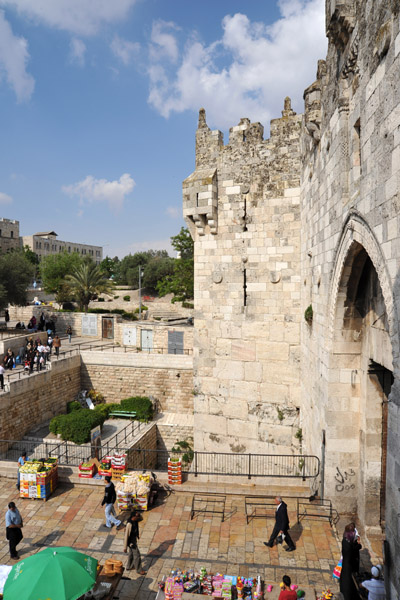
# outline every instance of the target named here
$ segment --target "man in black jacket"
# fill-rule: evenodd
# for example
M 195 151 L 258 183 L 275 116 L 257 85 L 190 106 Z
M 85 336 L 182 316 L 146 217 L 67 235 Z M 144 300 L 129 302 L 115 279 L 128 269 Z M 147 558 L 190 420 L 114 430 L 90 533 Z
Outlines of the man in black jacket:
M 275 497 L 275 503 L 277 507 L 275 515 L 275 525 L 268 542 L 264 542 L 264 545 L 271 547 L 274 545 L 274 542 L 278 535 L 284 535 L 288 548 L 286 548 L 286 551 L 290 552 L 295 550 L 295 545 L 290 536 L 288 532 L 289 528 L 289 521 L 286 502 L 285 504 L 280 496 Z
M 121 524 L 121 520 L 116 519 L 116 515 L 114 505 L 116 498 L 115 486 L 111 481 L 111 476 L 105 476 L 105 484 L 106 482 L 104 498 L 102 502 L 102 506 L 105 505 L 105 510 L 106 522 L 105 527 L 110 528 L 115 524 L 119 530 Z

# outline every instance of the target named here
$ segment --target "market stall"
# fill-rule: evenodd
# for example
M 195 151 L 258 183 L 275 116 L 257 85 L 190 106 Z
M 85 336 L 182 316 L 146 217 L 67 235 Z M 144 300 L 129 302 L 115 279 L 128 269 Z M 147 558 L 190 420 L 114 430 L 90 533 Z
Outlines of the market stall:
M 47 500 L 51 494 L 56 489 L 58 482 L 58 469 L 57 458 L 51 458 L 27 461 L 19 468 L 20 480 L 20 498 L 37 498 Z
M 121 476 L 121 480 L 116 483 L 117 503 L 119 510 L 131 510 L 133 509 L 148 510 L 148 501 L 150 490 L 153 480 L 151 473 L 149 472 L 140 473 L 136 472 L 131 472 Z

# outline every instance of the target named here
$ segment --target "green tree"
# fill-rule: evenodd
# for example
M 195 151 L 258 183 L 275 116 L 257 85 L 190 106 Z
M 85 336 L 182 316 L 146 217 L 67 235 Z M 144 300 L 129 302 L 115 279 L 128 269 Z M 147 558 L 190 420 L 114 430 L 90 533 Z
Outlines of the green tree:
M 113 278 L 113 281 L 118 281 L 119 277 L 120 265 L 120 261 L 118 257 L 111 258 L 107 256 L 101 261 L 99 266 L 101 271 L 109 278 Z
M 174 273 L 174 259 L 170 257 L 155 257 L 148 262 L 144 268 L 144 273 L 142 281 L 142 286 L 151 290 L 156 291 L 158 282 Z
M 168 258 L 168 252 L 165 250 L 147 250 L 149 251 L 138 252 L 133 255 L 130 254 L 126 256 L 121 260 L 120 269 L 120 277 L 119 282 L 122 284 L 128 285 L 135 289 L 139 288 L 139 265 L 144 269 L 149 262 L 156 258 Z
M 44 289 L 48 293 L 55 293 L 57 302 L 63 302 L 71 299 L 70 289 L 66 283 L 66 277 L 76 271 L 82 264 L 82 259 L 78 253 L 69 253 L 65 251 L 60 253 L 48 256 L 43 258 L 40 264 L 40 273 Z
M 66 278 L 66 282 L 73 295 L 78 302 L 80 308 L 87 312 L 89 303 L 92 300 L 100 293 L 111 293 L 112 289 L 112 284 L 106 276 L 102 272 L 99 267 L 92 262 L 85 262 L 79 266 L 74 273 L 67 276 Z
M 174 271 L 172 275 L 168 275 L 157 284 L 157 291 L 161 297 L 169 293 L 173 294 L 172 302 L 181 301 L 185 301 L 193 298 L 194 290 L 194 244 L 188 229 L 182 227 L 178 235 L 171 237 L 171 244 L 177 252 L 178 258 L 174 260 Z
M 22 305 L 26 305 L 26 291 L 29 283 L 31 283 L 34 272 L 34 267 L 31 262 L 27 259 L 25 254 L 20 248 L 0 255 L 0 308 L 3 308 L 9 304 Z

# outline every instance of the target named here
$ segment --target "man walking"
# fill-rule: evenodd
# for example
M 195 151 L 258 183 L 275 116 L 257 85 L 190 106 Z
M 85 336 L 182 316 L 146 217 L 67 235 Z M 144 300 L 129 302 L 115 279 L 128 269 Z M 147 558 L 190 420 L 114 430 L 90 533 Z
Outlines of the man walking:
M 3 366 L 3 365 L 0 364 L 0 387 L 2 391 L 4 388 L 4 376 L 5 370 Z
M 275 499 L 275 503 L 277 506 L 275 516 L 275 525 L 268 542 L 264 542 L 264 546 L 273 547 L 274 542 L 278 535 L 284 535 L 288 548 L 286 548 L 286 551 L 290 552 L 295 550 L 295 545 L 290 536 L 288 532 L 290 526 L 286 503 L 282 499 L 279 495 Z
M 6 527 L 6 539 L 9 540 L 10 558 L 19 560 L 19 556 L 15 547 L 19 544 L 23 537 L 22 530 L 23 524 L 21 516 L 14 502 L 10 502 L 8 505 L 8 509 L 9 509 L 6 513 L 5 521 Z
M 52 347 L 54 348 L 56 357 L 58 358 L 59 356 L 59 352 L 61 345 L 61 340 L 58 335 L 56 335 L 53 340 L 53 342 Z
M 137 545 L 137 541 L 139 538 L 139 527 L 138 523 L 142 520 L 142 516 L 135 509 L 131 514 L 127 522 L 124 539 L 124 553 L 127 553 L 129 548 L 129 553 L 126 570 L 131 570 L 133 566 L 139 575 L 145 575 L 147 572 L 142 569 L 141 555 Z
M 119 530 L 121 527 L 121 520 L 116 519 L 116 515 L 114 505 L 116 498 L 115 486 L 111 481 L 111 476 L 105 476 L 105 484 L 106 482 L 104 498 L 102 502 L 102 506 L 105 505 L 105 510 L 106 522 L 105 527 L 110 528 L 115 524 Z

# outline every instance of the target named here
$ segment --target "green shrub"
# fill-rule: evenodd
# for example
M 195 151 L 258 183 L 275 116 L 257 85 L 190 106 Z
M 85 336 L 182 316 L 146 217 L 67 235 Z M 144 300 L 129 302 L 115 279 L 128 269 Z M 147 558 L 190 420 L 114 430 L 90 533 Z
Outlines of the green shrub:
M 124 320 L 132 321 L 136 321 L 137 320 L 137 316 L 134 313 L 130 312 L 124 312 L 124 315 L 123 313 L 122 317 Z
M 313 319 L 313 309 L 311 303 L 306 309 L 304 315 L 304 317 L 307 323 L 311 326 Z
M 115 300 L 119 299 L 119 295 L 117 295 L 115 296 L 114 297 Z
M 125 311 L 124 309 L 120 309 L 116 308 L 118 309 L 113 309 L 112 312 L 116 314 L 122 315 L 126 312 Z
M 106 300 L 102 297 L 100 297 L 96 300 L 99 302 L 103 302 Z
M 120 409 L 120 405 L 117 403 L 112 403 L 108 404 L 98 404 L 93 410 L 105 417 L 106 421 L 109 417 L 110 412 Z
M 77 444 L 82 444 L 90 441 L 90 430 L 99 425 L 102 426 L 106 418 L 99 410 L 81 409 L 82 410 L 77 410 L 65 415 L 60 415 L 52 419 L 50 423 L 50 431 L 53 433 L 60 433 L 62 440 L 71 441 Z
M 74 411 L 80 410 L 82 408 L 81 404 L 77 401 L 72 401 L 67 403 L 67 413 L 71 413 Z
M 88 311 L 89 313 L 100 314 L 108 313 L 113 312 L 109 309 L 97 308 L 89 308 Z
M 124 297 L 123 295 L 123 300 L 126 301 L 130 301 L 131 298 L 130 295 L 125 295 Z
M 143 311 L 147 311 L 148 309 L 148 307 L 144 305 L 143 304 L 141 310 Z M 136 314 L 139 313 L 139 307 L 135 309 L 135 312 Z
M 94 404 L 101 404 L 105 402 L 104 395 L 100 392 L 95 391 L 97 390 L 92 389 L 88 392 L 87 396 L 91 399 Z
M 141 397 L 132 397 L 122 400 L 120 404 L 120 410 L 127 411 L 135 411 L 137 420 L 146 422 L 150 421 L 153 417 L 153 406 L 151 400 L 147 397 Z
M 194 304 L 189 302 L 184 301 L 183 303 L 182 301 L 182 307 L 190 309 L 194 309 Z

